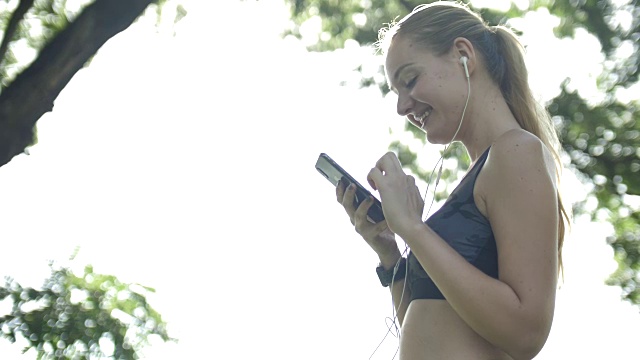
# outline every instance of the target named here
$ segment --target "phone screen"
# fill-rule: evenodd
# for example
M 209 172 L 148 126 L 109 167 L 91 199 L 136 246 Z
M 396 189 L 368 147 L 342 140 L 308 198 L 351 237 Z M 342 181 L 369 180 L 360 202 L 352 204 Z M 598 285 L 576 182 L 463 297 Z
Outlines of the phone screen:
M 341 179 L 348 184 L 352 183 L 356 185 L 356 189 L 354 202 L 354 206 L 358 207 L 366 198 L 373 197 L 374 203 L 369 210 L 367 214 L 370 220 L 375 223 L 382 221 L 384 217 L 382 209 L 381 202 L 333 160 L 326 153 L 321 153 L 319 156 L 315 166 L 317 170 L 336 187 Z

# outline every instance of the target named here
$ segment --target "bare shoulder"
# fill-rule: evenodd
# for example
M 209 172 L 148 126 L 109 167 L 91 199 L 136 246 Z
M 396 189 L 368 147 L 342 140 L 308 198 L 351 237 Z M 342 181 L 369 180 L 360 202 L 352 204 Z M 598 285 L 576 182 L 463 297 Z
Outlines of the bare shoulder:
M 553 155 L 544 143 L 536 136 L 524 130 L 512 130 L 502 135 L 492 144 L 486 164 L 487 175 L 498 182 L 491 181 L 494 185 L 514 177 L 519 179 L 528 178 L 532 180 L 541 177 L 550 178 L 555 187 L 556 179 L 556 168 Z
M 487 206 L 490 198 L 500 197 L 510 193 L 526 191 L 532 185 L 548 187 L 555 193 L 557 185 L 557 175 L 555 161 L 552 153 L 538 137 L 524 130 L 512 130 L 502 135 L 492 144 L 488 157 L 478 178 L 474 192 L 475 199 L 479 209 L 486 217 L 490 217 Z
M 515 157 L 519 160 L 524 160 L 528 158 L 533 160 L 538 159 L 543 159 L 547 156 L 551 156 L 551 154 L 542 141 L 536 136 L 525 130 L 518 129 L 509 131 L 500 136 L 492 145 L 490 153 L 494 158 L 498 158 L 501 160 L 506 160 Z

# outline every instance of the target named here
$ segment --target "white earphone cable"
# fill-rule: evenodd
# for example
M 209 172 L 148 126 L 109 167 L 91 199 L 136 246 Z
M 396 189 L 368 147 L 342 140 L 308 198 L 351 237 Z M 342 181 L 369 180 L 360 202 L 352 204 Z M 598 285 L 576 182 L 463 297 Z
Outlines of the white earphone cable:
M 471 91 L 469 74 L 467 66 L 467 57 L 461 57 L 460 62 L 463 64 L 467 81 L 468 88 L 466 100 L 458 127 L 451 140 L 445 147 L 441 156 L 431 172 L 427 181 L 427 188 L 423 200 L 423 221 L 426 221 L 432 206 L 435 199 L 435 192 L 442 174 L 443 160 L 450 146 L 460 131 L 464 118 L 469 101 Z M 392 280 L 390 285 L 392 302 L 392 318 L 385 318 L 392 320 L 392 325 L 388 326 L 387 332 L 383 338 L 370 356 L 369 360 L 373 357 L 390 332 L 394 329 L 398 339 L 400 338 L 400 330 L 396 322 L 397 316 L 393 296 L 393 288 L 394 280 L 400 264 L 400 260 L 408 254 L 409 248 L 405 242 L 405 247 L 400 257 L 394 266 Z M 434 188 L 434 194 L 426 214 L 424 214 L 424 205 L 426 205 L 426 200 L 433 174 L 439 163 L 440 166 Z M 406 281 L 404 281 L 400 299 L 399 300 L 398 304 L 402 304 L 406 288 Z M 405 263 L 405 274 L 408 274 L 408 259 Z M 399 350 L 399 343 L 392 359 L 394 360 Z
M 466 57 L 462 57 L 461 61 L 464 67 L 467 80 L 468 87 L 467 98 L 462 112 L 461 119 L 459 125 L 450 142 L 446 145 L 440 158 L 436 163 L 436 165 L 430 174 L 429 178 L 427 182 L 427 188 L 424 195 L 423 200 L 423 204 L 426 205 L 426 200 L 432 177 L 436 167 L 437 167 L 440 162 L 440 167 L 438 173 L 433 192 L 434 192 L 432 199 L 426 214 L 424 214 L 424 206 L 423 209 L 423 221 L 426 221 L 429 214 L 432 206 L 435 199 L 435 192 L 440 181 L 443 167 L 444 157 L 452 143 L 454 141 L 460 130 L 463 122 L 466 111 L 470 97 L 471 88 L 470 87 L 470 81 L 466 61 Z

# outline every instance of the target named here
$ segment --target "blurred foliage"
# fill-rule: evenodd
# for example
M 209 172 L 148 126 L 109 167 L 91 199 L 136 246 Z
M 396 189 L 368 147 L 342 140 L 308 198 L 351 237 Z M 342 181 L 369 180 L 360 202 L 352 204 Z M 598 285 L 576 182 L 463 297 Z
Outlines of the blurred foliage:
M 23 351 L 36 350 L 38 359 L 90 359 L 106 357 L 117 359 L 139 359 L 139 352 L 147 344 L 150 336 L 155 335 L 166 341 L 173 340 L 168 335 L 161 317 L 147 302 L 145 295 L 155 290 L 136 284 L 124 284 L 113 276 L 94 273 L 91 266 L 86 267 L 82 276 L 75 276 L 69 268 L 55 268 L 51 265 L 51 275 L 44 283 L 40 290 L 28 287 L 24 288 L 13 279 L 7 278 L 4 286 L 0 288 L 0 302 L 9 300 L 12 304 L 10 313 L 0 317 L 0 336 L 14 342 L 20 337 L 20 343 L 28 343 Z
M 546 104 L 559 131 L 564 150 L 571 159 L 571 168 L 575 169 L 581 179 L 592 186 L 589 194 L 585 194 L 584 200 L 573 205 L 574 215 L 590 215 L 594 220 L 611 222 L 615 231 L 606 241 L 613 247 L 619 267 L 608 279 L 607 284 L 621 286 L 623 298 L 635 304 L 640 304 L 640 129 L 640 115 L 638 103 L 622 103 L 615 98 L 616 90 L 637 84 L 639 71 L 640 9 L 639 1 L 581 0 L 530 0 L 528 9 L 521 9 L 513 5 L 505 12 L 486 9 L 476 9 L 490 25 L 503 24 L 509 19 L 521 17 L 529 11 L 545 7 L 561 21 L 554 30 L 557 37 L 572 37 L 578 28 L 585 29 L 599 40 L 604 58 L 604 71 L 599 77 L 599 88 L 605 100 L 595 104 L 580 97 L 578 93 L 568 90 L 568 79 L 563 83 L 560 95 Z M 313 51 L 329 51 L 344 47 L 345 41 L 354 40 L 364 47 L 376 42 L 379 29 L 409 13 L 416 5 L 434 1 L 388 0 L 287 0 L 291 13 L 292 25 L 284 34 L 299 37 L 316 35 L 304 28 L 319 27 L 320 31 L 314 44 L 308 48 Z M 433 170 L 420 168 L 416 163 L 417 155 L 406 145 L 394 141 L 389 148 L 398 154 L 402 164 L 426 181 Z M 383 95 L 389 91 L 382 75 L 362 75 L 360 86 L 377 86 Z M 470 162 L 464 149 L 454 147 L 447 157 L 458 159 L 457 168 L 464 171 Z M 457 171 L 443 171 L 443 182 L 452 184 L 457 178 Z M 406 130 L 424 142 L 425 136 L 407 123 Z M 632 48 L 631 56 L 619 56 L 619 50 Z M 588 206 L 588 199 L 596 199 L 597 206 Z M 435 195 L 440 199 L 446 194 L 441 192 Z
M 55 268 L 51 263 L 51 275 L 40 289 L 24 288 L 10 277 L 6 279 L 4 286 L 0 286 L 0 304 L 10 304 L 11 312 L 0 315 L 0 336 L 14 342 L 27 344 L 24 350 L 35 349 L 39 359 L 83 359 L 96 358 L 135 359 L 151 337 L 156 336 L 163 341 L 175 340 L 168 337 L 162 317 L 147 302 L 146 297 L 153 289 L 135 284 L 124 284 L 113 276 L 94 273 L 91 266 L 86 267 L 82 276 L 77 276 L 67 268 Z M 3 96 L 9 93 L 16 77 L 26 72 L 42 50 L 55 39 L 64 39 L 62 35 L 90 4 L 100 4 L 95 0 L 73 1 L 61 0 L 0 0 L 0 26 L 3 30 L 0 48 L 0 87 Z M 39 106 L 41 102 L 52 101 L 59 93 L 47 94 L 48 87 L 31 86 L 17 102 L 5 102 L 3 110 Z M 18 116 L 3 116 L 0 121 L 3 125 L 4 142 L 16 138 L 21 134 L 29 138 L 33 122 Z M 156 11 L 159 25 L 163 11 L 170 0 L 149 1 L 151 9 Z M 176 6 L 174 23 L 186 16 L 186 10 L 180 5 Z M 43 86 L 52 80 L 46 77 L 37 79 Z M 45 56 L 40 65 L 44 67 L 52 60 Z M 92 39 L 83 39 L 85 48 Z M 43 106 L 50 112 L 52 104 Z M 59 67 L 54 67 L 53 73 L 58 72 Z M 25 126 L 12 126 L 27 122 Z M 137 1 L 138 7 L 145 2 Z

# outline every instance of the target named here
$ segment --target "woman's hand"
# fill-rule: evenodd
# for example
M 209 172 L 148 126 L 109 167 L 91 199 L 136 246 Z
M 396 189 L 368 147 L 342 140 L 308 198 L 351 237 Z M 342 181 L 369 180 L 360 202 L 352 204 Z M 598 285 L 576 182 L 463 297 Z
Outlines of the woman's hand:
M 397 157 L 394 153 L 389 152 L 379 159 L 375 166 L 370 172 L 367 179 L 372 187 L 379 192 L 381 199 L 384 214 L 389 228 L 392 232 L 402 236 L 415 227 L 422 224 L 422 219 L 421 219 L 424 203 L 419 190 L 415 184 L 415 177 L 405 174 Z
M 395 256 L 399 252 L 394 233 L 390 231 L 385 220 L 375 224 L 367 219 L 367 213 L 373 202 L 371 198 L 364 200 L 356 210 L 354 205 L 355 193 L 355 185 L 349 185 L 344 181 L 340 181 L 336 188 L 336 193 L 337 201 L 342 204 L 350 218 L 351 222 L 355 227 L 356 232 L 361 235 L 381 259 L 391 256 Z

